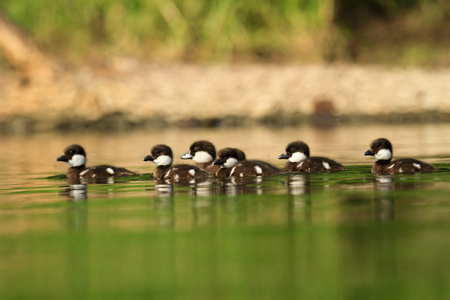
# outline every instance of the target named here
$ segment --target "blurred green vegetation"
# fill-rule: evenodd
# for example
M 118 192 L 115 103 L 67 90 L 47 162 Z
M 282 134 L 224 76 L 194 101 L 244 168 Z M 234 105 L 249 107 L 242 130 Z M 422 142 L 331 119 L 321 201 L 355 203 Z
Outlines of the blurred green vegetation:
M 217 61 L 221 62 L 262 61 L 278 62 L 291 61 L 350 61 L 370 63 L 389 63 L 429 65 L 450 65 L 450 58 L 447 50 L 450 45 L 450 0 L 270 0 L 266 1 L 246 0 L 198 0 L 194 1 L 174 0 L 42 0 L 35 1 L 1 0 L 0 8 L 5 15 L 29 34 L 47 51 L 71 63 L 87 62 L 117 56 L 129 56 L 156 61 L 175 60 L 205 62 Z

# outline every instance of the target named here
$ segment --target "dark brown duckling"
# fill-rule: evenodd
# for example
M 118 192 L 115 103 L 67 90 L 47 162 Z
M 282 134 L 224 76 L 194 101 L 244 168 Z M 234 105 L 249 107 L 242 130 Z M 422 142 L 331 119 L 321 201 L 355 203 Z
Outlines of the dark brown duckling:
M 288 144 L 286 148 L 284 153 L 279 156 L 278 159 L 286 159 L 290 160 L 286 164 L 284 170 L 287 172 L 304 172 L 308 173 L 329 172 L 335 172 L 347 170 L 344 166 L 337 162 L 331 159 L 324 157 L 310 157 L 310 152 L 309 148 L 307 144 L 301 141 L 295 141 Z
M 133 172 L 128 170 L 124 168 L 116 167 L 108 165 L 102 165 L 90 167 L 86 167 L 86 155 L 85 151 L 82 146 L 75 144 L 65 147 L 64 154 L 56 159 L 58 161 L 66 162 L 71 166 L 65 176 L 70 180 L 77 180 L 81 178 L 104 178 L 122 176 L 140 175 L 139 173 Z
M 377 174 L 412 174 L 420 172 L 429 172 L 436 171 L 438 170 L 429 164 L 419 160 L 411 158 L 402 158 L 391 161 L 393 154 L 393 148 L 391 143 L 387 139 L 383 138 L 379 138 L 371 142 L 370 149 L 365 152 L 364 155 L 373 156 L 375 157 L 376 161 L 371 170 L 372 173 Z
M 280 169 L 266 162 L 258 160 L 241 160 L 243 152 L 235 148 L 224 148 L 218 152 L 218 157 L 213 164 L 220 165 L 222 169 L 217 172 L 216 175 L 218 177 L 230 177 L 234 176 L 243 177 L 248 177 L 263 176 L 279 174 L 283 173 Z
M 186 181 L 196 178 L 203 178 L 208 177 L 208 173 L 204 170 L 196 166 L 189 165 L 185 164 L 178 164 L 172 166 L 173 158 L 173 154 L 171 148 L 168 146 L 163 144 L 159 144 L 152 147 L 150 154 L 143 158 L 144 161 L 151 161 L 155 163 L 157 167 L 154 171 L 153 175 L 154 179 L 159 180 L 167 180 L 175 182 Z

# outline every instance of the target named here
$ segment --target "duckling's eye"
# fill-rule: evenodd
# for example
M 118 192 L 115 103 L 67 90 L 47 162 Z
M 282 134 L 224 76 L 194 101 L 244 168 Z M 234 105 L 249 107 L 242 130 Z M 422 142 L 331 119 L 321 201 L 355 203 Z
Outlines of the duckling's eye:
M 194 146 L 194 151 L 198 151 L 199 149 L 199 147 L 197 145 L 195 148 Z
M 289 150 L 290 152 L 294 152 L 294 148 L 292 146 Z

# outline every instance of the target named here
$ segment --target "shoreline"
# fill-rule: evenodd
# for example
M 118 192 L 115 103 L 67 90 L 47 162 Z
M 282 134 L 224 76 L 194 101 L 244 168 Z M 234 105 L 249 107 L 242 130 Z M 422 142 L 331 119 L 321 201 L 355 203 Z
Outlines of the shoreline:
M 305 125 L 332 126 L 342 124 L 362 124 L 378 122 L 399 123 L 450 123 L 450 68 L 440 69 L 409 69 L 354 65 L 220 65 L 210 66 L 185 64 L 147 65 L 126 61 L 118 66 L 109 68 L 107 72 L 84 68 L 62 72 L 54 82 L 23 84 L 19 75 L 11 73 L 0 76 L 0 95 L 2 106 L 0 113 L 0 131 L 17 132 L 62 130 L 68 128 L 128 129 L 139 127 L 163 127 L 170 126 L 193 127 L 228 127 L 258 125 L 279 127 Z

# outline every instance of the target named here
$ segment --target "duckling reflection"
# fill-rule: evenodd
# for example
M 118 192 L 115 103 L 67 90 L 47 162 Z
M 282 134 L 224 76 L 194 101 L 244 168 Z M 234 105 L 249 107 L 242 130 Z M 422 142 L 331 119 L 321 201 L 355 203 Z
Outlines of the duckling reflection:
M 200 196 L 200 197 L 197 196 L 192 199 L 191 203 L 192 215 L 193 216 L 192 221 L 192 226 L 196 227 L 205 226 L 209 226 L 217 224 L 217 219 L 216 198 L 208 196 L 204 197 Z
M 157 224 L 159 228 L 164 229 L 173 229 L 175 225 L 174 208 L 174 190 L 172 184 L 162 183 L 158 183 L 160 184 L 155 184 L 155 189 L 156 195 L 154 199 L 154 208 L 157 215 Z
M 69 200 L 74 201 L 79 201 L 86 200 L 87 198 L 87 185 L 85 184 L 72 184 L 68 186 L 70 187 L 66 187 L 63 191 L 59 192 L 59 195 L 68 197 Z
M 302 195 L 309 194 L 310 192 L 310 182 L 308 177 L 307 179 L 307 175 L 299 174 L 289 174 L 287 183 L 288 193 L 291 195 Z
M 392 191 L 393 189 L 393 175 L 376 175 L 375 177 L 375 181 L 374 186 L 375 190 L 380 191 Z
M 394 184 L 393 175 L 379 175 L 377 174 L 374 179 L 374 188 L 376 192 L 373 194 L 375 199 L 375 205 L 374 210 L 375 218 L 382 221 L 386 221 L 393 220 L 395 216 L 394 205 L 394 194 L 392 193 L 394 189 Z
M 201 197 L 207 197 L 212 196 L 217 194 L 217 186 L 215 182 L 211 180 L 196 180 L 196 181 L 190 184 L 190 193 L 192 196 Z
M 161 183 L 156 183 L 155 186 L 156 195 L 159 197 L 172 197 L 174 193 L 174 191 L 173 184 L 163 182 Z
M 222 195 L 234 196 L 238 195 L 253 194 L 260 195 L 264 194 L 263 185 L 264 181 L 263 177 L 227 177 L 223 178 L 218 178 L 219 192 Z
M 307 174 L 288 174 L 286 184 L 289 197 L 289 201 L 287 206 L 288 212 L 288 220 L 290 224 L 296 224 L 306 222 L 308 223 L 311 222 L 311 197 L 309 175 Z
M 87 230 L 88 226 L 88 217 L 87 204 L 86 197 L 82 199 L 71 199 L 72 204 L 67 206 L 67 218 L 66 218 L 68 230 L 75 232 L 83 232 Z

